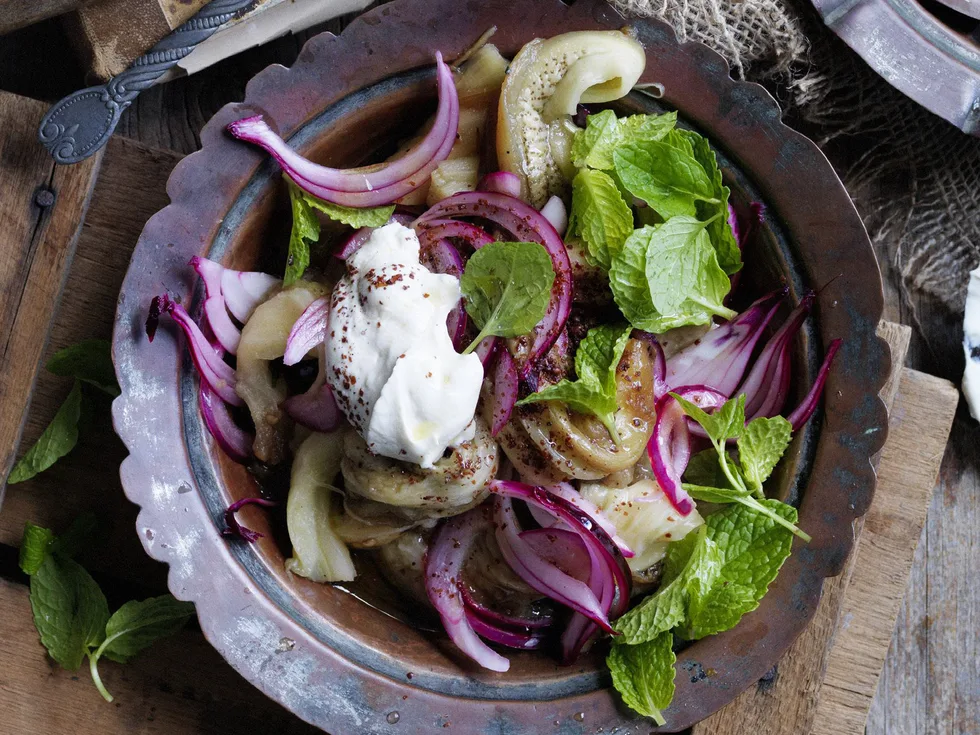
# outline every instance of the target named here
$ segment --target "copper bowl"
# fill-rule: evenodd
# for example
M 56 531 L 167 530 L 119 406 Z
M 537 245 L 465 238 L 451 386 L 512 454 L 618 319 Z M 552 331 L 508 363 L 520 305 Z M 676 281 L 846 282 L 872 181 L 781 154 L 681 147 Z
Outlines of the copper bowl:
M 289 544 L 260 511 L 244 510 L 244 522 L 268 535 L 254 546 L 221 539 L 222 512 L 232 500 L 256 493 L 253 476 L 223 457 L 206 432 L 197 409 L 195 373 L 180 339 L 163 327 L 151 346 L 142 333 L 149 297 L 166 289 L 199 314 L 203 292 L 186 262 L 199 253 L 239 269 L 276 268 L 285 227 L 277 215 L 284 196 L 278 168 L 264 156 L 224 135 L 225 124 L 256 111 L 264 111 L 291 143 L 322 162 L 351 166 L 393 139 L 434 105 L 433 51 L 454 58 L 491 25 L 499 27 L 493 41 L 509 56 L 531 39 L 572 30 L 621 28 L 626 21 L 599 0 L 512 2 L 497 0 L 476 2 L 399 0 L 358 18 L 338 38 L 325 33 L 308 42 L 292 69 L 271 66 L 249 82 L 245 102 L 224 107 L 202 131 L 202 150 L 181 161 L 168 182 L 169 205 L 146 224 L 120 295 L 113 352 L 122 393 L 112 407 L 116 429 L 130 452 L 120 471 L 127 496 L 142 507 L 136 528 L 149 555 L 170 565 L 169 587 L 178 598 L 195 601 L 205 636 L 246 679 L 301 717 L 335 734 L 437 732 L 574 733 L 621 727 L 648 733 L 653 724 L 628 712 L 611 689 L 600 651 L 567 668 L 538 653 L 514 653 L 511 671 L 503 675 L 477 670 L 438 632 L 385 613 L 344 590 L 290 576 L 282 566 Z M 635 92 L 618 107 L 625 110 L 677 109 L 686 124 L 705 133 L 716 147 L 739 205 L 759 198 L 769 206 L 765 224 L 746 255 L 752 289 L 786 283 L 797 299 L 806 287 L 820 288 L 816 313 L 797 342 L 799 385 L 808 384 L 830 339 L 846 338 L 827 384 L 824 410 L 796 440 L 772 491 L 800 507 L 802 525 L 815 539 L 808 545 L 798 544 L 760 608 L 727 633 L 699 641 L 679 653 L 676 699 L 666 712 L 668 732 L 683 729 L 719 709 L 767 671 L 799 634 L 815 611 L 824 577 L 839 573 L 852 545 L 852 522 L 870 505 L 875 479 L 870 459 L 883 443 L 887 418 L 877 393 L 890 368 L 886 347 L 874 334 L 883 308 L 878 267 L 862 223 L 830 165 L 812 143 L 781 124 L 778 106 L 760 86 L 731 80 L 724 60 L 697 43 L 678 44 L 672 31 L 656 21 L 630 23 L 649 56 L 644 82 L 664 84 L 662 100 Z

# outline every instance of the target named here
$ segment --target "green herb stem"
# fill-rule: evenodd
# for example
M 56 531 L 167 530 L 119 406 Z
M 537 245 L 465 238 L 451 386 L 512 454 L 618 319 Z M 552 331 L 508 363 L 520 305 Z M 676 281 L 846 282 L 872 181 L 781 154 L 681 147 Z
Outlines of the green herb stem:
M 99 692 L 106 701 L 110 703 L 114 700 L 113 696 L 109 693 L 103 683 L 99 673 L 97 663 L 104 646 L 104 643 L 93 655 L 92 651 L 88 653 L 90 673 L 94 683 Z

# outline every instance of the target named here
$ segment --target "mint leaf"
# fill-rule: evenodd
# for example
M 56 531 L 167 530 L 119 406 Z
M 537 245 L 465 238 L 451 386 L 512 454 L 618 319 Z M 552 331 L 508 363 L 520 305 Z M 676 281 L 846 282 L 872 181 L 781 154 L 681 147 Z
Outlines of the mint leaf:
M 332 219 L 355 228 L 370 227 L 381 227 L 388 223 L 395 209 L 395 204 L 366 208 L 349 207 L 321 200 L 305 192 L 301 192 L 306 202 L 310 207 L 323 213 Z
M 283 287 L 288 286 L 301 278 L 310 264 L 310 244 L 317 242 L 320 236 L 320 223 L 314 211 L 319 211 L 331 218 L 355 228 L 368 227 L 380 227 L 386 224 L 394 211 L 394 205 L 369 208 L 354 208 L 323 201 L 303 191 L 294 183 L 287 179 L 292 215 L 292 226 L 289 241 L 287 263 L 283 280 Z
M 667 134 L 662 140 L 637 143 L 619 147 L 613 153 L 615 171 L 624 185 L 630 193 L 646 202 L 666 219 L 679 215 L 693 216 L 697 214 L 696 202 L 701 201 L 718 204 L 714 184 L 703 167 L 694 156 L 692 144 L 675 130 Z
M 791 440 L 792 426 L 786 419 L 780 416 L 769 418 L 759 417 L 747 424 L 738 442 L 739 461 L 749 488 L 761 494 L 762 487 L 785 452 Z
M 105 639 L 105 623 L 109 617 L 106 599 L 93 579 L 82 567 L 71 559 L 48 554 L 31 577 L 30 598 L 35 626 L 45 647 L 52 658 L 67 670 L 77 670 L 89 648 L 97 646 Z
M 727 401 L 712 414 L 709 414 L 692 402 L 674 393 L 670 393 L 681 406 L 687 416 L 691 417 L 701 425 L 713 443 L 717 444 L 724 444 L 727 440 L 740 437 L 745 428 L 745 408 L 746 396 L 742 394 Z
M 714 542 L 708 538 L 706 528 L 702 528 L 669 545 L 660 588 L 613 623 L 614 629 L 622 635 L 616 641 L 632 645 L 651 641 L 662 632 L 684 625 L 687 617 L 687 609 L 691 587 L 695 583 L 702 586 L 716 574 L 721 562 L 721 556 Z
M 717 450 L 713 447 L 702 451 L 692 456 L 684 473 L 685 481 L 695 486 L 705 486 L 717 489 L 733 489 L 730 481 L 720 467 Z M 737 467 L 730 465 L 730 469 L 735 472 L 740 472 Z
M 13 484 L 28 480 L 52 466 L 55 462 L 73 449 L 78 439 L 78 423 L 81 410 L 82 395 L 80 382 L 76 380 L 75 384 L 65 401 L 37 441 L 17 463 L 10 473 L 7 482 Z
M 595 415 L 606 427 L 614 439 L 618 442 L 619 436 L 615 424 L 615 414 L 618 409 L 616 375 L 616 370 L 624 352 L 632 330 L 629 325 L 603 325 L 590 330 L 577 349 L 575 357 L 577 381 L 562 380 L 556 385 L 549 386 L 517 402 L 519 406 L 541 401 L 561 401 L 577 412 Z
M 480 248 L 470 257 L 460 280 L 460 287 L 466 302 L 466 310 L 481 330 L 478 336 L 464 352 L 469 352 L 487 336 L 515 337 L 530 332 L 544 316 L 547 309 L 555 274 L 550 256 L 540 244 L 525 242 L 494 242 Z
M 730 287 L 730 280 L 719 267 L 702 222 L 688 216 L 677 216 L 660 225 L 639 227 L 626 241 L 621 251 L 613 258 L 609 274 L 614 300 L 628 320 L 637 328 L 654 333 L 660 333 L 679 326 L 709 323 L 715 314 L 729 319 L 735 314 L 722 303 Z
M 65 348 L 54 354 L 45 366 L 47 370 L 56 375 L 76 378 L 92 385 L 113 397 L 120 395 L 120 390 L 116 378 L 111 356 L 111 345 L 107 340 L 89 339 Z
M 687 483 L 683 483 L 683 489 L 697 501 L 719 504 L 727 504 L 739 501 L 747 496 L 747 492 L 739 489 L 716 487 Z
M 720 566 L 712 578 L 703 580 L 691 596 L 685 633 L 687 638 L 694 640 L 729 629 L 738 623 L 742 615 L 755 609 L 788 556 L 792 545 L 792 534 L 769 517 L 741 504 L 735 503 L 706 518 L 707 536 L 716 546 L 720 553 Z M 764 500 L 759 503 L 788 523 L 795 524 L 798 515 L 795 508 L 775 500 Z
M 292 226 L 289 240 L 287 262 L 283 279 L 283 287 L 288 286 L 300 279 L 305 272 L 310 262 L 310 244 L 318 241 L 320 234 L 320 224 L 305 194 L 292 181 L 287 181 L 292 213 Z
M 696 206 L 700 218 L 710 221 L 707 229 L 712 243 L 716 251 L 719 264 L 726 273 L 730 275 L 741 269 L 742 263 L 740 249 L 728 221 L 728 203 L 731 191 L 723 184 L 722 175 L 717 162 L 717 158 L 706 138 L 692 131 L 680 129 L 675 131 L 691 143 L 693 156 L 703 168 L 712 183 L 716 203 L 698 202 Z
M 631 709 L 645 716 L 653 718 L 659 726 L 666 723 L 661 711 L 669 705 L 674 695 L 675 687 L 674 681 L 675 673 L 674 665 L 676 658 L 672 649 L 673 635 L 665 631 L 652 640 L 638 645 L 613 645 L 607 659 L 607 664 L 612 675 L 614 686 Z
M 23 538 L 19 552 L 19 565 L 24 574 L 31 575 L 36 573 L 46 557 L 55 538 L 51 530 L 26 522 Z
M 195 613 L 195 606 L 189 602 L 179 601 L 170 594 L 139 601 L 129 601 L 122 606 L 110 617 L 105 626 L 105 640 L 95 655 L 104 656 L 118 662 L 124 663 L 155 642 L 180 630 Z
M 633 231 L 633 216 L 629 206 L 623 198 L 612 178 L 601 171 L 583 169 L 575 176 L 572 186 L 572 204 L 569 219 L 569 231 L 579 236 L 586 245 L 589 256 L 605 270 L 609 269 L 612 257 L 620 251 L 626 239 Z
M 627 144 L 660 140 L 676 125 L 676 111 L 659 115 L 635 115 L 617 120 L 613 110 L 604 110 L 588 117 L 586 129 L 577 133 L 572 145 L 572 158 L 575 165 L 580 168 L 588 166 L 595 169 L 610 170 L 614 167 L 613 153 L 616 148 Z

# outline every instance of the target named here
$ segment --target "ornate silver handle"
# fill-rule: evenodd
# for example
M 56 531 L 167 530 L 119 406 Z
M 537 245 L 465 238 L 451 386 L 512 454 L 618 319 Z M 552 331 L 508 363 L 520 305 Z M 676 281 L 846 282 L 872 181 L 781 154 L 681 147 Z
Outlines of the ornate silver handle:
M 103 85 L 92 87 L 75 92 L 54 105 L 43 118 L 38 131 L 39 139 L 59 164 L 77 163 L 91 155 L 105 144 L 117 125 L 122 113 L 142 91 L 228 21 L 244 13 L 256 4 L 257 0 L 211 0 L 199 12 L 160 41 L 145 54 L 134 61 L 126 70 Z

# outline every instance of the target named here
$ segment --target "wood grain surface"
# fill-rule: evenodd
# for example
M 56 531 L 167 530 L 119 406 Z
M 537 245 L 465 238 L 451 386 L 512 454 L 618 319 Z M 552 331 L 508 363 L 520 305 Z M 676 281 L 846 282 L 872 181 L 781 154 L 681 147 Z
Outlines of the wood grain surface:
M 37 140 L 37 127 L 46 109 L 44 104 L 6 93 L 0 92 L 0 284 L 0 504 L 3 497 L 3 486 L 14 461 L 13 450 L 17 445 L 42 353 L 92 191 L 101 159 L 101 153 L 77 166 L 58 167 Z
M 77 9 L 94 0 L 0 0 L 0 34 L 4 34 Z

